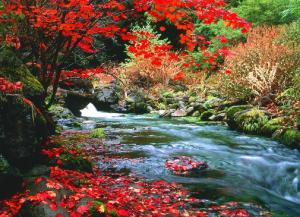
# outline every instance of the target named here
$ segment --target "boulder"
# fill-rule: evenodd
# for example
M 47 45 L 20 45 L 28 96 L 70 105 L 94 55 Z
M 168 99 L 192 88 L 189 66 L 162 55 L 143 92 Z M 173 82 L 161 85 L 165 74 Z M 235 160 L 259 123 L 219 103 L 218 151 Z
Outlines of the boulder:
M 114 82 L 109 83 L 109 85 L 103 86 L 96 89 L 95 88 L 94 96 L 92 102 L 98 110 L 111 110 L 113 105 L 117 105 L 120 98 L 119 93 L 120 91 L 118 86 L 116 82 L 112 81 Z
M 273 135 L 273 138 L 284 144 L 289 146 L 293 148 L 300 148 L 300 131 L 294 129 L 288 128 L 290 129 L 284 129 L 276 131 Z
M 25 101 L 19 96 L 9 96 L 0 98 L 0 151 L 10 164 L 19 168 L 23 168 L 30 167 L 38 157 L 41 146 L 41 144 L 48 136 L 50 134 L 46 119 L 40 111 L 36 109 L 34 105 L 29 102 Z
M 269 117 L 267 115 L 265 111 L 257 109 L 258 108 L 255 108 L 239 112 L 234 115 L 234 119 L 236 123 L 237 129 L 243 132 L 251 134 L 255 134 L 259 135 L 262 134 L 262 129 L 268 121 Z
M 284 118 L 280 117 L 276 118 L 274 118 L 268 121 L 262 128 L 262 134 L 266 136 L 270 136 L 271 137 L 274 133 L 280 129 L 282 129 L 284 125 Z
M 210 110 L 203 112 L 200 116 L 201 121 L 209 121 L 211 116 L 215 115 L 214 114 L 214 111 L 213 110 Z
M 68 108 L 75 116 L 81 116 L 81 114 L 80 110 L 84 109 L 93 99 L 93 95 L 92 94 L 77 92 L 79 91 L 68 91 L 65 98 L 65 102 L 64 107 Z
M 9 80 L 13 82 L 21 81 L 23 85 L 22 92 L 22 93 L 26 99 L 27 98 L 33 102 L 36 106 L 40 107 L 42 106 L 44 89 L 40 82 L 35 78 L 25 65 L 21 65 L 16 68 L 6 68 L 0 71 L 0 76 L 4 76 L 5 77 Z
M 91 80 L 82 78 L 75 77 L 71 77 L 63 80 L 59 82 L 59 87 L 62 89 L 73 91 L 80 93 L 92 94 L 94 91 L 93 85 Z
M 187 116 L 187 111 L 183 109 L 178 109 L 180 110 L 177 110 L 170 115 L 173 117 L 183 117 Z
M 127 98 L 126 99 L 126 103 L 125 108 L 126 108 L 128 112 L 139 114 L 141 114 L 149 112 L 148 109 L 149 103 L 148 105 L 149 100 L 148 96 L 141 90 L 136 90 L 138 91 L 133 91 L 129 93 Z
M 210 121 L 224 121 L 226 117 L 226 113 L 217 113 L 219 114 L 214 114 L 210 117 L 209 118 Z
M 226 119 L 227 123 L 229 126 L 229 127 L 234 128 L 236 127 L 236 122 L 234 118 L 236 113 L 247 110 L 253 107 L 250 105 L 241 105 L 239 106 L 234 106 L 230 107 L 225 110 L 226 115 Z

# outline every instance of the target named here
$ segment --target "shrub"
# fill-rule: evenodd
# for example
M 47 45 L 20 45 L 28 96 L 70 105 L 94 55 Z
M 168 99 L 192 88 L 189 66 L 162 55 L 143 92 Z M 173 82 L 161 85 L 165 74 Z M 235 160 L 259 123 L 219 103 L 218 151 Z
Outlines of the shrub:
M 181 60 L 179 57 L 181 53 L 170 50 L 172 47 L 167 40 L 161 39 L 161 35 L 154 30 L 149 22 L 144 26 L 133 26 L 133 33 L 137 39 L 127 46 L 127 52 L 128 58 L 125 63 L 120 66 L 114 67 L 111 69 L 112 73 L 118 77 L 125 89 L 129 89 L 132 87 L 141 87 L 147 90 L 161 89 L 161 86 L 167 86 L 170 80 L 174 78 L 182 72 Z
M 239 14 L 239 15 L 250 22 L 255 26 L 262 25 L 260 24 L 274 25 L 290 23 L 299 19 L 299 12 L 300 2 L 297 0 L 243 0 L 238 7 L 233 10 Z
M 224 75 L 219 86 L 226 96 L 240 97 L 247 99 L 253 97 L 257 100 L 259 100 L 263 97 L 268 96 L 277 95 L 293 85 L 293 79 L 300 62 L 299 54 L 296 49 L 293 49 L 281 43 L 275 43 L 282 31 L 282 28 L 268 27 L 259 27 L 254 29 L 250 32 L 246 43 L 242 43 L 231 49 L 230 54 L 225 60 L 224 66 L 224 70 L 228 72 L 230 70 L 231 74 L 230 76 Z

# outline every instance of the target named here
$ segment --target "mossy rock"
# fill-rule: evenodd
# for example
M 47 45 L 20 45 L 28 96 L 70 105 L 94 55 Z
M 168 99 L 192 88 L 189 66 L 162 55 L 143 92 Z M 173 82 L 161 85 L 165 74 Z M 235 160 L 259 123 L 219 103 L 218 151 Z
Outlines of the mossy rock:
M 256 108 L 254 108 L 249 110 L 240 112 L 235 114 L 234 117 L 235 120 L 237 125 L 237 129 L 243 132 L 251 134 L 262 134 L 262 129 L 264 125 L 268 122 L 268 117 L 265 112 Z
M 291 147 L 300 148 L 300 131 L 293 129 L 285 129 L 287 130 L 283 130 L 275 132 L 275 134 L 273 138 L 277 140 L 282 143 Z
M 201 114 L 200 111 L 195 111 L 192 115 L 192 117 L 200 117 Z
M 6 103 L 0 103 L 0 129 L 1 133 L 0 138 L 0 153 L 2 153 L 12 165 L 18 167 L 18 168 L 31 167 L 31 163 L 32 164 L 39 159 L 40 154 L 41 144 L 50 134 L 48 125 L 44 115 L 33 106 L 23 101 L 23 99 L 17 96 L 6 96 Z
M 233 106 L 226 109 L 225 111 L 228 125 L 232 128 L 235 128 L 236 127 L 236 123 L 234 119 L 236 113 L 247 110 L 253 107 L 249 105 L 241 105 L 239 106 Z
M 98 138 L 102 139 L 106 137 L 106 136 L 105 132 L 103 128 L 98 128 L 94 129 L 91 133 L 91 137 L 94 138 Z
M 60 159 L 62 162 L 62 168 L 72 170 L 74 170 L 86 172 L 92 172 L 93 166 L 90 160 L 86 159 L 81 156 L 74 155 L 67 153 L 63 153 L 60 155 Z
M 4 76 L 5 77 L 9 80 L 13 82 L 21 81 L 23 85 L 22 91 L 24 96 L 32 101 L 37 105 L 40 105 L 42 101 L 42 98 L 44 90 L 42 85 L 41 84 L 29 70 L 25 65 L 22 65 L 17 68 L 6 68 L 2 70 L 0 70 L 0 76 Z
M 201 121 L 209 121 L 209 118 L 213 115 L 214 115 L 215 112 L 213 110 L 210 110 L 203 112 L 200 117 Z
M 268 121 L 262 128 L 262 134 L 266 136 L 272 136 L 275 132 L 283 127 L 284 119 L 285 118 L 279 117 L 278 118 L 274 118 Z

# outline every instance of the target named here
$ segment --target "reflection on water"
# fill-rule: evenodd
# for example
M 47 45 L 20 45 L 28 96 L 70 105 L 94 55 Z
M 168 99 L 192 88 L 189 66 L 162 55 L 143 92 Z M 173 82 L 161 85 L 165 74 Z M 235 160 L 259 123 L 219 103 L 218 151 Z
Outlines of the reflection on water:
M 154 116 L 142 116 L 126 115 L 97 112 L 93 106 L 89 104 L 89 108 L 83 109 L 82 114 L 105 128 L 108 135 L 118 135 L 122 144 L 118 151 L 125 154 L 114 161 L 117 169 L 126 169 L 150 179 L 162 179 L 183 184 L 189 188 L 197 197 L 223 201 L 233 200 L 249 202 L 258 202 L 276 211 L 282 211 L 293 216 L 300 216 L 300 151 L 290 149 L 269 139 L 245 135 L 229 130 L 223 126 L 209 126 L 192 124 L 182 121 L 167 119 L 160 119 Z M 180 155 L 192 156 L 197 160 L 207 162 L 209 166 L 208 170 L 186 177 L 175 176 L 165 169 L 164 164 L 167 159 Z M 144 157 L 142 161 L 133 161 L 129 159 Z

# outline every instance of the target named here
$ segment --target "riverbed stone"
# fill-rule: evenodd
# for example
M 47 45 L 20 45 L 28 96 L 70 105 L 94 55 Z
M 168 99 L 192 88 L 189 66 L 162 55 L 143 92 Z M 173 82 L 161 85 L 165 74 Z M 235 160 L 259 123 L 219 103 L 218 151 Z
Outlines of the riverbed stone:
M 234 118 L 235 118 L 235 114 L 239 112 L 247 110 L 252 108 L 254 106 L 248 105 L 240 105 L 238 106 L 234 106 L 230 107 L 225 110 L 226 115 L 227 123 L 229 126 L 229 127 L 234 128 L 236 127 L 236 122 Z
M 178 109 L 180 110 L 177 110 L 170 115 L 173 117 L 182 117 L 187 116 L 188 113 L 186 113 L 188 112 L 183 109 Z

